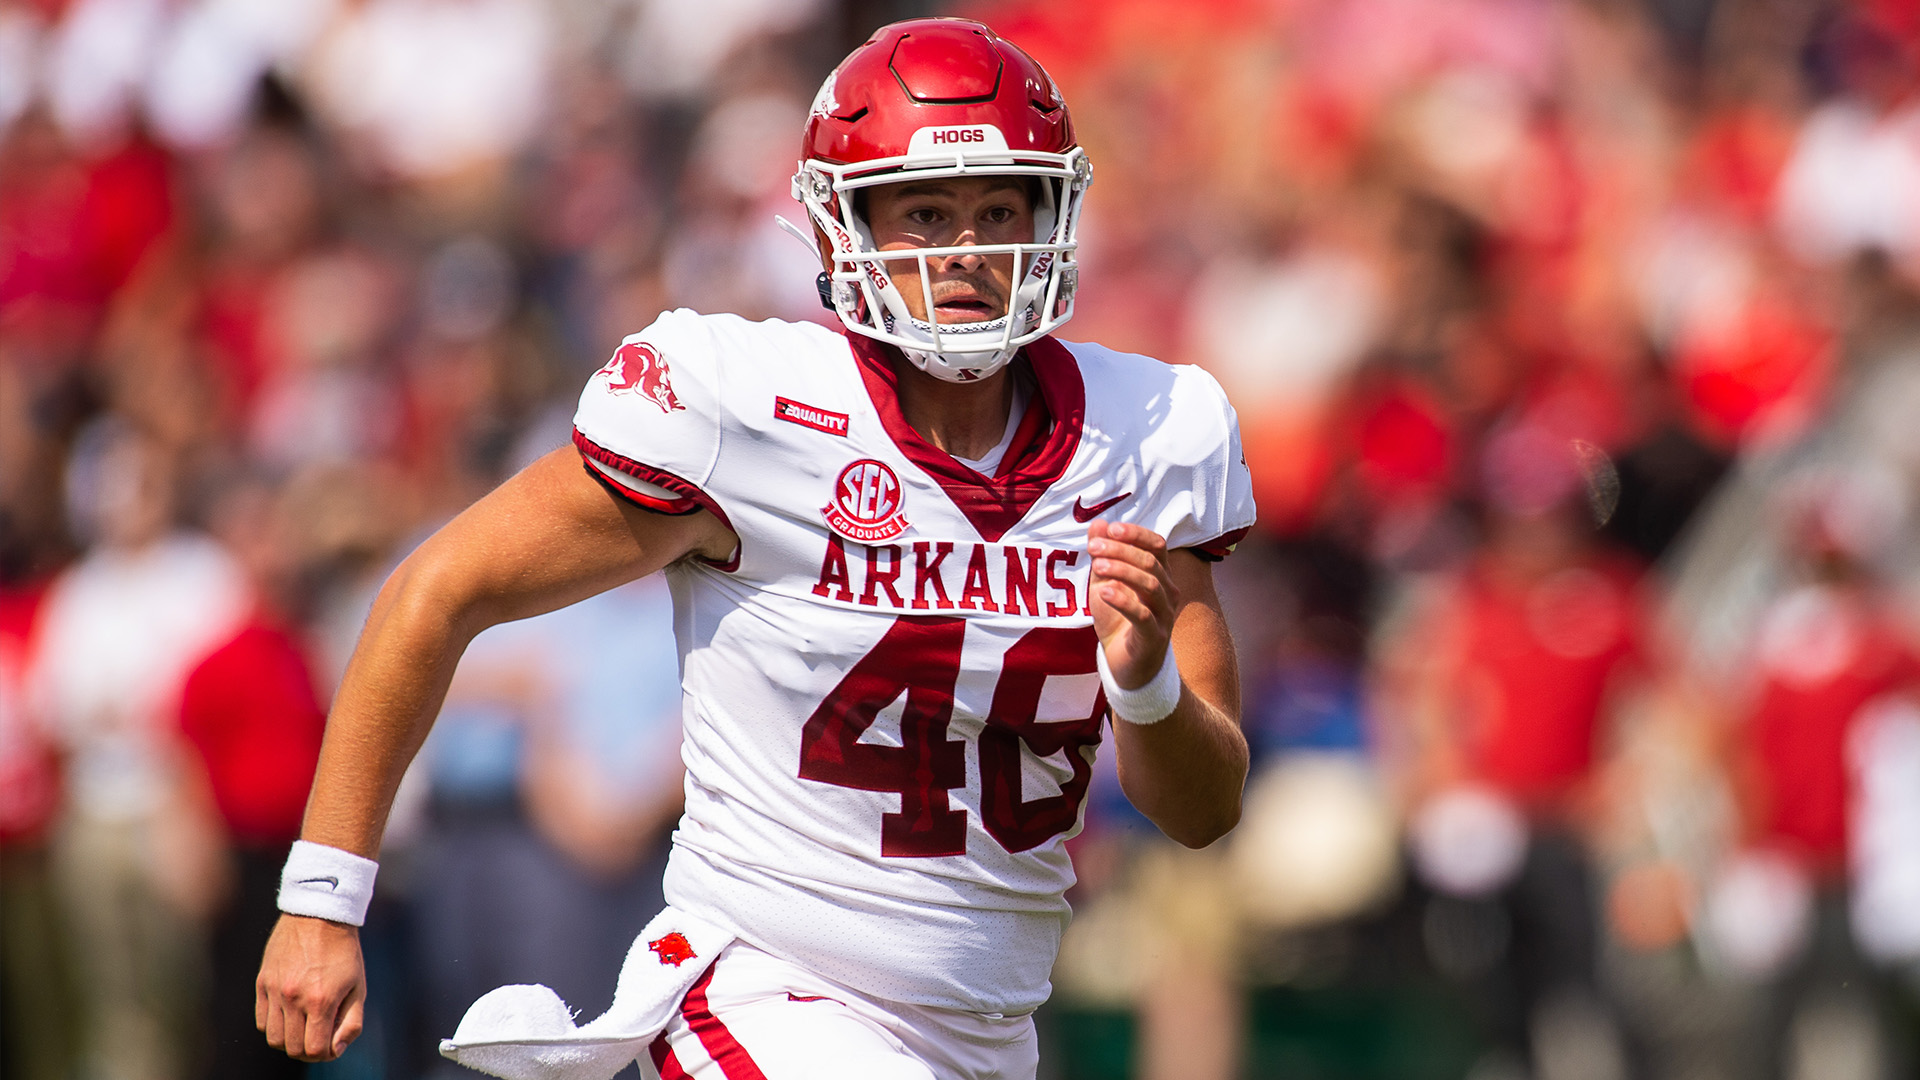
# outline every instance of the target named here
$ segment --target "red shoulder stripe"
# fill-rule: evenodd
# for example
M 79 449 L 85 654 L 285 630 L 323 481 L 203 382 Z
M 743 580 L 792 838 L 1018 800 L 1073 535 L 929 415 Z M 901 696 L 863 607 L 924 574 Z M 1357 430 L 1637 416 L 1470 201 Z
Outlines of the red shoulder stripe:
M 1197 554 L 1208 561 L 1219 561 L 1225 558 L 1250 531 L 1250 527 L 1242 527 L 1215 538 L 1189 547 Z
M 738 536 L 726 513 L 710 495 L 696 485 L 670 472 L 630 459 L 597 444 L 575 428 L 572 440 L 577 450 L 590 461 L 672 492 L 679 497 L 667 504 L 643 493 L 622 487 L 618 493 L 646 509 L 674 515 L 689 513 L 698 508 L 704 508 Z M 708 562 L 724 572 L 738 570 L 740 555 L 737 547 L 734 557 L 725 563 Z

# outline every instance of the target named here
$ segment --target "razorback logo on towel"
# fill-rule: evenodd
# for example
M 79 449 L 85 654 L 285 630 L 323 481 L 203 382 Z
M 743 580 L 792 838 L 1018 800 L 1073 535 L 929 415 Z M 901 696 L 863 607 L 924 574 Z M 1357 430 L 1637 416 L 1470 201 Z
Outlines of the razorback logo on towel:
M 671 932 L 656 940 L 648 943 L 648 948 L 658 955 L 661 964 L 678 967 L 687 960 L 696 958 L 696 954 L 687 938 L 679 932 Z
M 618 393 L 637 393 L 651 401 L 665 413 L 685 409 L 671 387 L 668 365 L 663 355 L 652 345 L 641 342 L 621 345 L 610 360 L 597 374 L 607 376 L 609 390 Z

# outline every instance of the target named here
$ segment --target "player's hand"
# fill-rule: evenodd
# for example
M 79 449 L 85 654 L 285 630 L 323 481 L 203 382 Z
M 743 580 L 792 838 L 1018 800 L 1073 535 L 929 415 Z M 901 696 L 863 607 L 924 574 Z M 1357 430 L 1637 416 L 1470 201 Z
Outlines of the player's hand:
M 269 939 L 256 985 L 256 1027 L 264 1033 L 270 1045 L 301 1061 L 323 1061 L 336 1059 L 362 1031 L 366 983 L 357 927 L 310 917 L 282 914 Z
M 1089 585 L 1094 625 L 1110 669 L 1119 686 L 1131 689 L 1146 684 L 1159 670 L 1170 644 L 1179 598 L 1168 568 L 1165 538 L 1150 530 L 1130 523 L 1095 521 L 1088 527 L 1089 551 L 1093 558 Z

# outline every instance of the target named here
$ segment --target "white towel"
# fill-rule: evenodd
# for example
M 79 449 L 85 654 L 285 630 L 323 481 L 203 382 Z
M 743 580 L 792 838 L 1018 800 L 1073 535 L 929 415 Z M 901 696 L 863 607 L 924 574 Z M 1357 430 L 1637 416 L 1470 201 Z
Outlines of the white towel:
M 623 965 L 612 1004 L 600 1017 L 576 1028 L 572 1012 L 554 991 L 543 985 L 508 985 L 486 993 L 469 1008 L 452 1038 L 441 1041 L 440 1053 L 460 1064 L 508 1080 L 608 1080 L 644 1052 L 665 1027 L 693 985 L 735 935 L 669 906 L 651 921 L 634 942 Z

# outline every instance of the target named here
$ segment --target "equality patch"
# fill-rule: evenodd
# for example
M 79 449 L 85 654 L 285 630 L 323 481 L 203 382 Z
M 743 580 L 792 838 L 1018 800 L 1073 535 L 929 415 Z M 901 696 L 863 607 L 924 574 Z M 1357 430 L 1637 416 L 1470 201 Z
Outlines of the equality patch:
M 783 420 L 841 437 L 847 436 L 849 427 L 849 415 L 804 404 L 782 397 L 775 397 L 774 418 Z

